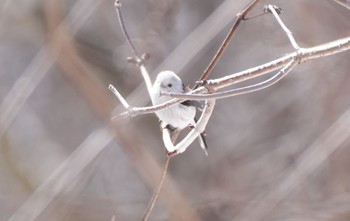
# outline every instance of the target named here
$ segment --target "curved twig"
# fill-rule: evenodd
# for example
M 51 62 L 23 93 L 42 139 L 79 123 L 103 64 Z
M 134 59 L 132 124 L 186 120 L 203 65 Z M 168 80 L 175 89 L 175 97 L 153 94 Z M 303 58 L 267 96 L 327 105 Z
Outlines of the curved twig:
M 205 106 L 201 115 L 201 116 L 196 124 L 196 126 L 190 131 L 186 137 L 177 144 L 174 147 L 174 142 L 169 141 L 171 140 L 170 135 L 166 130 L 163 130 L 163 140 L 167 149 L 170 150 L 175 150 L 175 152 L 171 155 L 173 156 L 184 152 L 191 143 L 204 131 L 207 124 L 210 118 L 215 106 L 215 99 L 210 99 L 212 100 L 206 100 Z
M 158 184 L 154 191 L 153 195 L 152 196 L 142 219 L 142 221 L 147 221 L 149 218 L 156 202 L 158 198 L 162 187 L 166 176 L 171 157 L 170 157 L 167 153 L 163 164 L 161 176 Z

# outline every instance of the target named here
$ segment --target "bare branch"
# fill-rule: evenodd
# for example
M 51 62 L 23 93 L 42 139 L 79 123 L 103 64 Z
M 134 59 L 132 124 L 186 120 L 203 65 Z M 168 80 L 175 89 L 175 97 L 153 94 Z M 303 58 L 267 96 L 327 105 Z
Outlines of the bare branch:
M 228 45 L 232 39 L 232 38 L 236 32 L 238 27 L 240 23 L 244 18 L 257 4 L 260 0 L 253 0 L 249 5 L 236 15 L 236 20 L 234 21 L 230 30 L 220 47 L 219 49 L 205 70 L 200 78 L 200 80 L 207 80 L 209 76 L 223 54 Z M 197 88 L 199 86 L 198 84 L 193 88 Z
M 149 55 L 147 53 L 141 56 L 141 58 L 136 48 L 132 42 L 125 25 L 124 20 L 122 14 L 121 4 L 120 0 L 116 0 L 114 6 L 115 6 L 121 28 L 125 38 L 133 53 L 135 57 L 136 58 L 131 58 L 139 68 L 142 75 L 144 79 L 149 95 L 151 96 L 152 81 L 151 80 L 148 72 L 146 68 L 144 63 L 144 59 L 147 59 Z
M 114 4 L 118 17 L 119 22 L 123 33 L 125 38 L 133 53 L 136 57 L 140 59 L 139 55 L 136 49 L 136 48 L 132 42 L 130 37 L 125 26 L 125 23 L 122 14 L 121 5 L 122 7 L 120 0 L 116 0 Z
M 206 81 L 206 87 L 210 87 L 215 90 L 223 88 L 232 85 L 236 83 L 241 82 L 258 77 L 284 67 L 286 65 L 292 60 L 299 60 L 299 62 L 302 62 L 322 57 L 331 55 L 345 51 L 350 49 L 350 37 L 345 38 L 341 39 L 328 43 L 310 48 L 303 48 L 296 52 L 291 53 L 283 57 L 269 62 L 243 71 L 217 79 L 211 80 Z M 167 102 L 163 104 L 158 105 L 149 107 L 131 107 L 129 112 L 124 112 L 114 117 L 114 119 L 123 118 L 127 116 L 130 112 L 132 116 L 136 116 L 142 114 L 147 114 L 170 107 L 187 99 L 198 100 L 204 100 L 209 98 L 202 97 L 207 95 L 200 95 L 207 92 L 206 88 L 202 86 L 195 90 L 191 91 L 191 94 L 167 94 L 167 96 L 175 97 L 180 99 L 174 99 Z
M 144 79 L 147 89 L 148 92 L 150 97 L 151 97 L 152 86 L 152 82 L 150 78 L 149 74 L 145 66 L 142 64 L 141 66 L 140 64 L 140 68 L 139 66 L 142 75 Z
M 271 86 L 279 81 L 283 78 L 297 65 L 297 61 L 296 60 L 292 60 L 276 74 L 270 78 L 262 82 L 244 87 L 238 88 L 231 90 L 220 92 L 209 94 L 176 94 L 164 93 L 164 95 L 180 97 L 184 99 L 186 98 L 191 99 L 199 99 L 203 100 L 210 99 L 219 99 L 231 97 L 244 94 L 250 93 L 264 89 Z
M 283 67 L 291 60 L 298 60 L 300 63 L 317 58 L 331 55 L 345 51 L 350 49 L 350 37 L 345 38 L 341 39 L 335 41 L 314 47 L 310 48 L 303 48 L 296 52 L 291 53 L 283 57 L 259 66 L 251 68 L 247 70 L 230 75 L 217 79 L 213 80 L 209 80 L 205 83 L 216 90 L 230 85 L 260 76 Z
M 119 100 L 121 102 L 125 109 L 129 109 L 130 107 L 130 106 L 124 98 L 115 87 L 111 84 L 110 84 L 108 88 Z
M 274 16 L 279 24 L 282 28 L 288 37 L 294 49 L 297 50 L 300 48 L 296 42 L 292 34 L 292 32 L 288 29 L 279 16 L 279 15 L 276 11 L 276 6 L 272 5 L 268 5 L 267 7 L 266 5 L 266 10 L 270 11 Z
M 160 193 L 162 187 L 166 176 L 171 157 L 167 154 L 166 153 L 165 159 L 163 164 L 161 176 L 158 184 L 152 196 L 148 206 L 142 219 L 142 221 L 147 221 L 149 218 L 156 202 Z

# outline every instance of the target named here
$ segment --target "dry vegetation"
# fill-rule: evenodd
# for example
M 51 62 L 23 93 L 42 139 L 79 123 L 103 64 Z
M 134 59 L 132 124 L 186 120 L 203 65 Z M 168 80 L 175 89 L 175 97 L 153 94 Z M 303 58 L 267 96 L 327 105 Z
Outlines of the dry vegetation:
M 125 61 L 132 54 L 120 30 L 112 1 L 81 0 L 73 1 L 47 0 L 43 1 L 23 0 L 19 2 L 4 0 L 0 4 L 0 187 L 0 220 L 75 221 L 117 221 L 140 220 L 158 179 L 165 150 L 155 115 L 145 115 L 111 125 L 109 120 L 112 113 L 120 113 L 119 103 L 107 89 L 110 83 L 114 84 L 131 105 L 142 106 L 150 103 L 141 77 L 137 68 Z M 350 219 L 350 148 L 350 98 L 349 52 L 308 62 L 297 66 L 288 77 L 272 87 L 259 92 L 217 101 L 217 105 L 206 129 L 210 157 L 205 156 L 196 142 L 184 153 L 172 159 L 165 184 L 150 220 L 209 221 L 217 220 L 346 221 Z M 153 80 L 159 70 L 168 69 L 174 70 L 190 85 L 197 80 L 217 49 L 235 15 L 248 1 L 174 0 L 150 0 L 144 1 L 128 0 L 123 3 L 126 24 L 139 51 L 152 54 L 147 66 Z M 261 1 L 253 13 L 259 13 L 266 3 L 276 4 L 284 10 L 282 16 L 301 47 L 309 47 L 350 36 L 350 11 L 331 0 Z M 282 56 L 292 50 L 289 41 L 272 16 L 266 15 L 243 23 L 224 56 L 211 76 L 216 78 L 252 67 Z M 114 137 L 107 131 L 107 127 L 115 133 Z

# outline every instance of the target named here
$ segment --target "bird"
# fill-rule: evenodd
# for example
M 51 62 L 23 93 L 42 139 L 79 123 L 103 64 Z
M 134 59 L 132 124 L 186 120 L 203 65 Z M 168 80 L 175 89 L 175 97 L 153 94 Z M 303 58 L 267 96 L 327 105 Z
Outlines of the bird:
M 202 106 L 198 101 L 194 100 L 185 100 L 183 102 L 162 110 L 157 111 L 155 112 L 160 121 L 167 126 L 168 129 L 173 130 L 182 130 L 188 127 L 196 127 L 196 121 L 195 117 L 196 113 L 196 109 Z M 158 105 L 168 101 L 174 99 L 170 97 L 165 95 L 161 95 L 161 92 L 174 93 L 186 93 L 189 89 L 186 88 L 181 79 L 175 72 L 169 70 L 165 70 L 160 72 L 157 76 L 152 88 L 151 94 L 151 98 L 153 105 Z M 206 140 L 202 132 L 198 138 L 201 147 L 204 151 L 207 156 L 208 154 L 207 149 L 208 149 L 207 145 Z

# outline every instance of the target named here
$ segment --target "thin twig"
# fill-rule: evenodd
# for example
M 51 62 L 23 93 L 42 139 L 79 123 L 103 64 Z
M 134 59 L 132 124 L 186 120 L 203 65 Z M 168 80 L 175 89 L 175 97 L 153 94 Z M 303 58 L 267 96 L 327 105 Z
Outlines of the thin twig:
M 136 48 L 132 42 L 130 37 L 128 33 L 126 28 L 125 27 L 125 23 L 122 15 L 121 4 L 120 0 L 116 0 L 114 4 L 118 17 L 119 22 L 123 33 L 125 38 L 131 49 L 133 53 L 137 58 L 141 59 L 138 52 L 137 52 Z
M 166 156 L 163 164 L 161 176 L 158 184 L 154 191 L 146 210 L 142 219 L 142 221 L 147 221 L 149 218 L 156 202 L 158 198 L 166 176 L 170 160 L 171 157 L 167 154 L 165 154 Z
M 154 191 L 143 217 L 142 221 L 146 221 L 148 220 L 156 202 L 160 194 L 160 192 L 165 180 L 171 156 L 170 157 L 169 152 L 173 152 L 175 150 L 171 150 L 167 149 L 167 151 L 163 165 L 162 170 L 161 176 L 158 184 Z M 164 138 L 164 134 L 170 135 L 169 136 L 169 142 L 174 143 L 175 143 L 179 135 L 179 130 L 176 130 L 172 132 L 174 133 L 170 133 L 169 129 L 165 127 L 167 125 L 161 125 L 163 134 L 163 140 Z
M 115 87 L 111 84 L 110 84 L 108 88 L 119 100 L 121 102 L 125 109 L 129 109 L 130 107 L 130 106 L 124 98 Z
M 248 6 L 239 13 L 236 16 L 236 20 L 234 21 L 232 26 L 229 32 L 221 45 L 219 49 L 205 70 L 200 78 L 200 81 L 205 80 L 207 80 L 209 76 L 223 54 L 228 45 L 232 39 L 240 23 L 246 15 L 249 11 L 250 12 L 259 1 L 260 0 L 253 0 Z M 194 88 L 194 89 L 198 87 L 199 85 L 200 84 L 196 84 Z
M 148 55 L 147 53 L 141 56 L 140 55 L 136 49 L 130 37 L 126 28 L 124 20 L 122 14 L 121 4 L 120 0 L 116 0 L 114 6 L 115 6 L 118 17 L 118 18 L 123 34 L 135 57 L 130 59 L 134 62 L 131 62 L 138 66 L 143 77 L 149 94 L 151 97 L 151 93 L 152 83 L 149 74 L 144 64 L 144 59 L 147 59 Z
M 182 141 L 178 143 L 174 149 L 177 150 L 177 153 L 181 153 L 185 151 L 188 146 L 192 143 L 195 138 L 199 136 L 199 134 L 203 131 L 209 120 L 214 108 L 215 104 L 215 100 L 209 100 L 211 101 L 206 101 L 206 104 L 202 114 L 196 126 Z M 171 156 L 167 154 L 164 162 L 161 177 L 159 182 L 157 186 L 146 210 L 143 218 L 142 221 L 146 221 L 148 220 L 156 202 L 158 198 L 166 176 L 167 171 Z M 177 137 L 176 135 L 172 137 L 170 141 L 173 145 L 173 142 L 174 144 Z M 163 135 L 165 134 L 170 135 L 169 131 L 167 129 L 163 130 Z
M 282 28 L 288 37 L 292 45 L 295 50 L 299 50 L 300 47 L 299 47 L 294 38 L 292 33 L 286 26 L 283 22 L 280 17 L 276 11 L 276 6 L 270 5 L 268 5 L 267 8 L 274 16 L 279 24 Z
M 139 68 L 145 82 L 149 96 L 151 97 L 152 86 L 152 82 L 150 78 L 149 74 L 144 64 L 144 62 L 142 62 Z
M 116 120 L 124 118 L 130 116 L 134 116 L 144 114 L 148 114 L 156 112 L 156 111 L 165 109 L 173 106 L 185 100 L 183 99 L 179 99 L 175 98 L 162 104 L 146 107 L 130 107 L 128 111 L 124 112 L 112 117 L 112 120 Z M 204 88 L 199 88 L 199 89 L 203 89 Z M 200 91 L 198 89 L 196 91 Z

